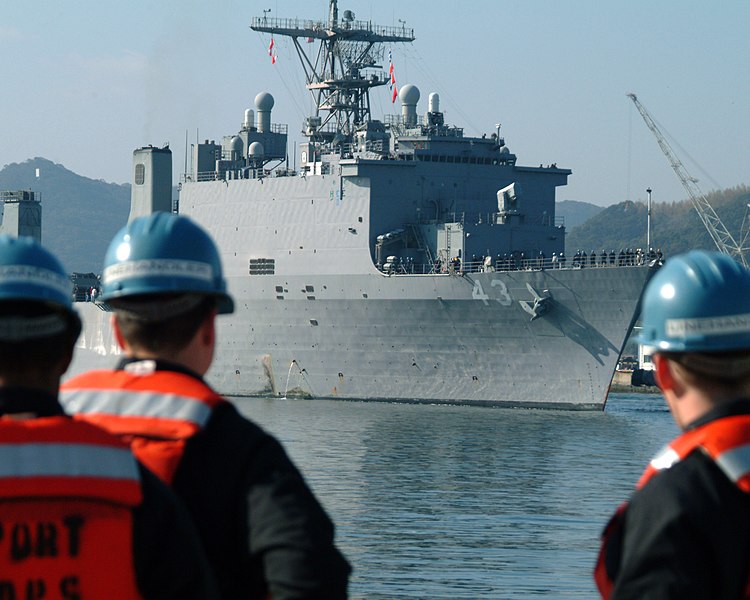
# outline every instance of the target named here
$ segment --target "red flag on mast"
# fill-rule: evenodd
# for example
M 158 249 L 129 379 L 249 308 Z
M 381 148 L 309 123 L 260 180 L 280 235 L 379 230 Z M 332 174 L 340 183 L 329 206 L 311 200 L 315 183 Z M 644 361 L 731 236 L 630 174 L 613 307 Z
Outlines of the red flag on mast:
M 272 36 L 270 41 L 268 53 L 272 60 L 272 64 L 275 64 L 276 60 L 275 43 L 273 36 Z
M 389 87 L 392 92 L 392 103 L 394 103 L 398 95 L 394 71 L 394 68 L 392 60 L 392 54 L 389 49 L 389 72 L 390 78 Z

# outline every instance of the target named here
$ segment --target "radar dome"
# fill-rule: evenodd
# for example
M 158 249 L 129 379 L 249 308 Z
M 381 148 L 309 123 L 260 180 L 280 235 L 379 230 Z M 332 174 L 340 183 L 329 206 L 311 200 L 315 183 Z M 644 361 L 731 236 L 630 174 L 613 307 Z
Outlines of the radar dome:
M 242 139 L 238 136 L 234 136 L 231 141 L 231 148 L 233 152 L 238 152 L 241 156 L 244 144 Z
M 270 111 L 273 107 L 275 102 L 273 97 L 270 93 L 266 92 L 261 92 L 256 96 L 255 101 L 255 106 L 258 111 Z
M 401 89 L 399 93 L 399 97 L 402 103 L 405 104 L 416 105 L 420 98 L 420 94 L 419 89 L 415 86 L 411 84 L 405 84 Z
M 248 153 L 250 157 L 262 157 L 264 154 L 264 148 L 261 142 L 255 141 L 250 144 Z

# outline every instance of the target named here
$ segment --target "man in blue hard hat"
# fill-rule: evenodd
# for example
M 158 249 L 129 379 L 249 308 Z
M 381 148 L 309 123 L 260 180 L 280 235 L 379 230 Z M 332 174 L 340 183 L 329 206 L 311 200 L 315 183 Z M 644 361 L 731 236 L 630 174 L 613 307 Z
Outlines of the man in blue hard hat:
M 681 434 L 650 462 L 628 503 L 619 508 L 605 530 L 595 577 L 602 597 L 617 599 L 731 599 L 747 598 L 750 580 L 750 272 L 725 254 L 695 251 L 669 259 L 650 281 L 644 293 L 640 342 L 655 347 L 653 358 L 656 379 Z
M 218 251 L 211 237 L 189 218 L 168 213 L 157 213 L 133 220 L 115 236 L 107 252 L 102 279 L 101 299 L 113 307 L 115 334 L 127 357 L 114 370 L 96 371 L 76 377 L 65 384 L 62 398 L 68 410 L 129 440 L 137 456 L 176 491 L 191 512 L 225 599 L 271 597 L 275 600 L 313 598 L 346 598 L 350 566 L 334 545 L 334 525 L 276 439 L 239 414 L 235 407 L 202 380 L 212 362 L 216 339 L 215 315 L 233 312 L 234 302 L 227 292 Z
M 212 576 L 190 517 L 171 491 L 152 474 L 138 464 L 129 447 L 103 429 L 68 418 L 58 400 L 58 382 L 70 363 L 81 323 L 71 304 L 72 285 L 59 261 L 31 238 L 14 238 L 0 234 L 0 598 L 46 598 L 191 599 L 218 598 Z

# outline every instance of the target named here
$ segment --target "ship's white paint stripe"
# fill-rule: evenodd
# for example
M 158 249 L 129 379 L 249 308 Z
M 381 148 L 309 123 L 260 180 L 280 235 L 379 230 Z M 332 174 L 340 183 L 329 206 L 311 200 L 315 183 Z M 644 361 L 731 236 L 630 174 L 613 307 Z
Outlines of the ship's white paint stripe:
M 691 335 L 726 335 L 740 333 L 745 333 L 750 331 L 750 313 L 726 316 L 689 319 L 666 319 L 666 330 L 668 336 L 684 338 Z
M 170 259 L 151 259 L 147 260 L 139 260 L 127 261 L 110 266 L 105 269 L 103 275 L 103 283 L 110 284 L 126 279 L 157 276 L 162 277 L 177 277 L 197 279 L 209 282 L 213 281 L 213 271 L 211 265 L 207 263 L 195 261 Z
M 139 475 L 135 460 L 129 449 L 87 444 L 47 443 L 27 443 L 23 444 L 0 444 L 0 477 L 22 477 L 45 476 L 111 478 L 139 481 Z
M 750 472 L 750 445 L 743 445 L 721 454 L 716 461 L 721 468 L 733 481 L 737 481 Z
M 176 419 L 193 423 L 199 426 L 204 426 L 211 414 L 211 409 L 206 405 L 194 399 L 173 394 L 164 394 L 148 392 L 136 392 L 124 390 L 71 390 L 61 392 L 61 402 L 69 414 L 111 414 L 123 416 L 138 416 L 154 418 Z

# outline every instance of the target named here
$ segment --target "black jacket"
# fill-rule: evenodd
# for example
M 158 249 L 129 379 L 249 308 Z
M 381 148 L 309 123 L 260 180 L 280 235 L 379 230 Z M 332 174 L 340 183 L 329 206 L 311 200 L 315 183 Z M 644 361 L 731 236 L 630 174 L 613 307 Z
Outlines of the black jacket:
M 188 440 L 172 485 L 192 515 L 225 599 L 262 599 L 270 593 L 273 600 L 320 599 L 334 600 L 346 598 L 350 566 L 334 544 L 334 525 L 281 445 L 275 438 L 241 415 L 229 402 L 217 406 L 203 430 Z M 157 368 L 173 370 L 197 376 L 173 365 L 158 362 Z
M 679 462 L 655 476 L 631 498 L 619 535 L 612 539 L 608 548 L 608 564 L 617 565 L 613 600 L 676 599 L 741 599 L 750 577 L 750 496 L 739 489 L 719 468 L 714 461 L 700 450 L 696 450 Z M 721 405 L 691 425 L 689 429 L 729 415 L 750 414 L 750 401 L 742 400 Z

